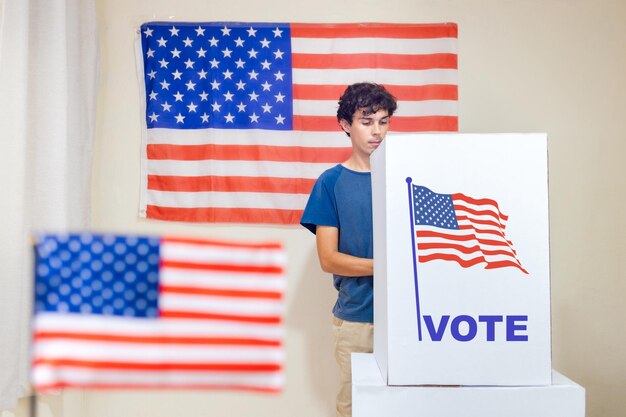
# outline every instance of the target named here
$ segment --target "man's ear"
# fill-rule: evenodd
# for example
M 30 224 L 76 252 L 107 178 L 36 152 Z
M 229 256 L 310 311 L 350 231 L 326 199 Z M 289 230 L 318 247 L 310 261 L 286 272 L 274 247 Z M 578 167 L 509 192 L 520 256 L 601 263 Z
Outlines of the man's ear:
M 348 136 L 350 133 L 351 127 L 350 123 L 346 120 L 345 119 L 341 119 L 339 123 L 340 123 L 340 125 L 346 134 L 347 132 Z

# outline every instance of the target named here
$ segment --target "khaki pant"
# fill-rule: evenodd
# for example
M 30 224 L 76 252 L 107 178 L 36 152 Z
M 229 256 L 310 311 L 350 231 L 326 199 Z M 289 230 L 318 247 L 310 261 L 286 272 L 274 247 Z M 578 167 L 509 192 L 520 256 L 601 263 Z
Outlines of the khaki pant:
M 335 348 L 335 358 L 339 368 L 340 378 L 340 387 L 336 399 L 337 417 L 351 417 L 352 413 L 351 357 L 351 353 L 356 352 L 371 353 L 373 350 L 373 324 L 369 323 L 352 322 L 333 317 L 333 329 Z

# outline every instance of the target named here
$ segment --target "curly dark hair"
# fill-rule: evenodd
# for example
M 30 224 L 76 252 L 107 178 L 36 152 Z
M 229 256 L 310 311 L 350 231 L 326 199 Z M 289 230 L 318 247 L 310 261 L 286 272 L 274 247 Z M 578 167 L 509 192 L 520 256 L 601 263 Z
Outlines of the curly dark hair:
M 347 87 L 343 94 L 340 98 L 338 103 L 337 118 L 339 122 L 343 119 L 351 124 L 355 112 L 360 109 L 364 109 L 364 114 L 367 115 L 375 113 L 383 108 L 388 111 L 390 117 L 397 108 L 396 98 L 387 91 L 384 86 L 375 83 L 367 82 L 353 84 Z

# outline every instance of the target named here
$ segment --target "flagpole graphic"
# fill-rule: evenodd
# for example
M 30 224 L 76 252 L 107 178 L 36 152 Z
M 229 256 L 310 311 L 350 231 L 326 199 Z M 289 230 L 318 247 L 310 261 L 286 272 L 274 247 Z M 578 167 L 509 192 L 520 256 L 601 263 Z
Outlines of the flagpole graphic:
M 417 260 L 416 247 L 414 225 L 413 203 L 412 190 L 412 180 L 411 176 L 406 178 L 408 192 L 409 208 L 411 228 L 411 238 L 413 258 L 414 285 L 415 291 L 416 306 L 417 318 L 418 340 L 422 342 L 421 321 L 421 315 L 419 297 L 418 281 L 417 268 Z

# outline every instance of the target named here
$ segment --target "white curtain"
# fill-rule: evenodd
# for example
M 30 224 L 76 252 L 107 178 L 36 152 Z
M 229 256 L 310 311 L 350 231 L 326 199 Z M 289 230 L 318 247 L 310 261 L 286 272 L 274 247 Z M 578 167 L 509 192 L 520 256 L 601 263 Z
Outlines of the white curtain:
M 0 0 L 0 287 L 0 410 L 15 407 L 17 399 L 28 392 L 29 328 L 32 304 L 32 232 L 40 230 L 76 230 L 88 228 L 90 221 L 90 185 L 97 74 L 97 52 L 95 0 Z

